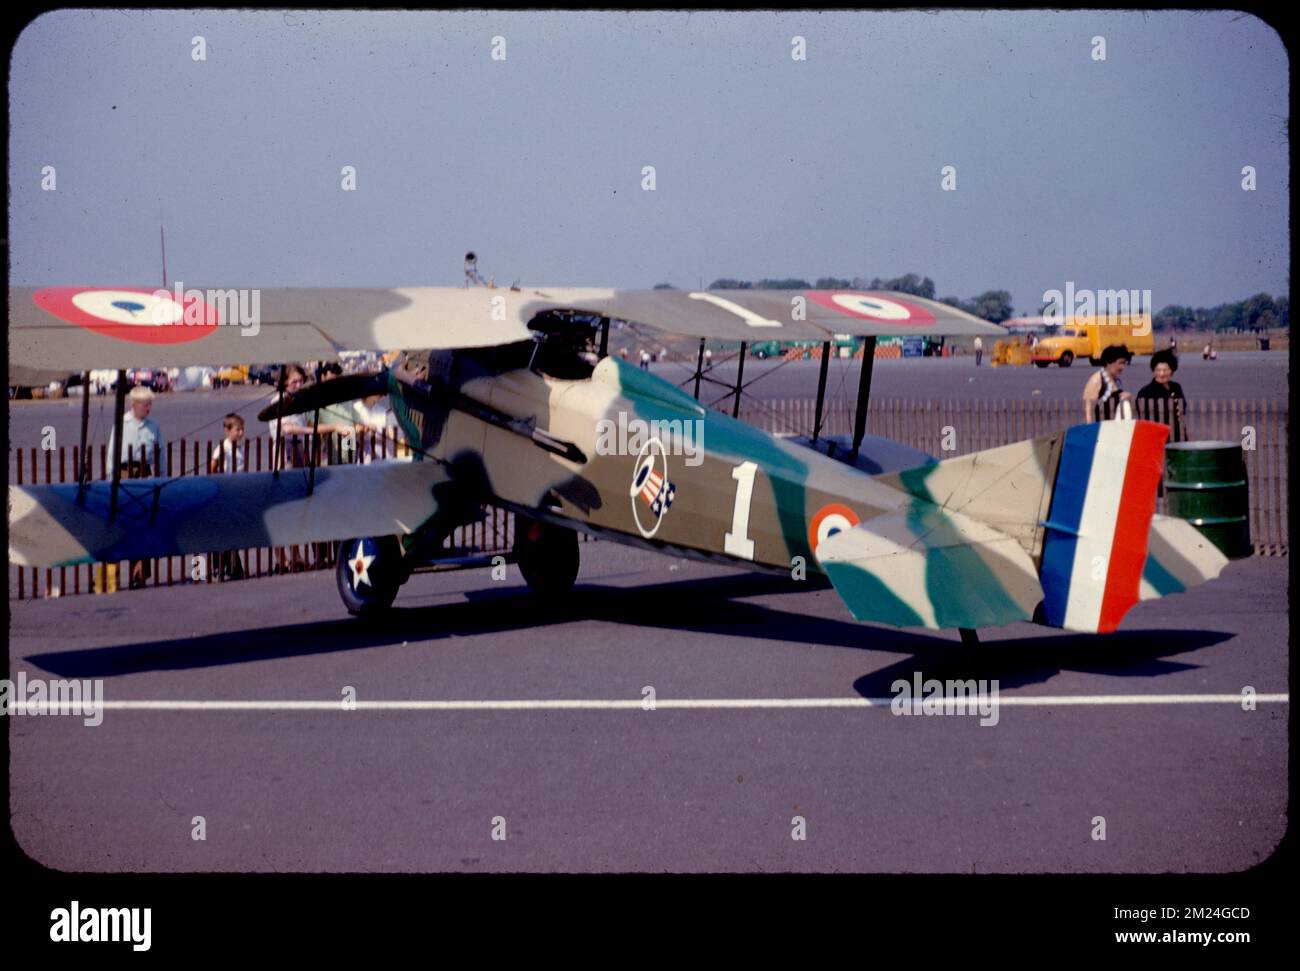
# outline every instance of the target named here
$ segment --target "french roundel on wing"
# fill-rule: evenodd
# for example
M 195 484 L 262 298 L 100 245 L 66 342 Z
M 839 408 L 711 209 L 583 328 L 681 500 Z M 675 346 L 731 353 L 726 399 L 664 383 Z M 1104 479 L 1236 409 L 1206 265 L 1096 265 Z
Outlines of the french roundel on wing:
M 197 291 L 187 292 L 179 303 L 168 290 L 135 288 L 50 287 L 35 291 L 33 302 L 48 314 L 105 336 L 146 344 L 174 344 L 196 340 L 213 334 L 220 322 L 218 310 Z
M 815 553 L 819 545 L 831 536 L 855 527 L 860 521 L 856 513 L 850 508 L 842 504 L 834 503 L 823 507 L 814 515 L 809 528 L 809 546 Z
M 828 291 L 808 291 L 807 296 L 816 303 L 845 315 L 883 324 L 897 324 L 912 327 L 918 327 L 934 323 L 935 319 L 932 313 L 920 304 L 892 295 L 888 297 L 871 293 L 826 290 Z

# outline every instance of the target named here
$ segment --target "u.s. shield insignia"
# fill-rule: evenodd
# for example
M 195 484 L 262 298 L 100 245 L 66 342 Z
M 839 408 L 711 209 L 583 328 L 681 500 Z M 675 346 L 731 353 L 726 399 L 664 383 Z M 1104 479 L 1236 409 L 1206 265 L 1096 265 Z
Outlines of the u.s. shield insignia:
M 647 538 L 654 536 L 674 498 L 675 488 L 668 476 L 666 451 L 660 439 L 652 438 L 643 446 L 638 455 L 629 491 L 634 519 L 641 534 Z

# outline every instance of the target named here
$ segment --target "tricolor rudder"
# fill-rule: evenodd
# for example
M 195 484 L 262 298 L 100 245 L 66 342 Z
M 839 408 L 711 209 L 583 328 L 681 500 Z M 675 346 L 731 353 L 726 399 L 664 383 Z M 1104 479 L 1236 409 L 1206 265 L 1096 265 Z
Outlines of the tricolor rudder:
M 1044 619 L 1049 625 L 1082 632 L 1113 632 L 1128 609 L 1139 600 L 1139 588 L 1148 553 L 1148 536 L 1156 505 L 1157 489 L 1163 473 L 1163 451 L 1169 427 L 1155 422 L 1115 420 L 1071 427 L 1066 433 L 1047 521 L 1040 575 L 1044 598 Z

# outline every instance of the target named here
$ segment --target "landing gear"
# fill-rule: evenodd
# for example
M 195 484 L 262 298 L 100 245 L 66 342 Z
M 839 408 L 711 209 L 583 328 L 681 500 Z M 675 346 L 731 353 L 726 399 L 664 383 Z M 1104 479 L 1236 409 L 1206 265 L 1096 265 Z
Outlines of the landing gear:
M 559 596 L 569 591 L 576 580 L 579 568 L 578 536 L 573 530 L 516 516 L 515 525 L 514 557 L 529 588 L 536 594 L 547 596 Z
M 959 628 L 959 632 L 961 637 L 961 642 L 964 647 L 975 647 L 979 645 L 979 638 L 977 629 Z
M 337 585 L 343 602 L 350 614 L 361 616 L 371 616 L 382 612 L 391 606 L 399 588 L 406 578 L 399 539 L 394 536 L 356 538 L 343 541 L 340 545 L 336 570 Z
M 1072 365 L 1074 358 L 1073 353 L 1067 350 L 1062 353 L 1058 361 L 1059 367 L 1067 368 Z

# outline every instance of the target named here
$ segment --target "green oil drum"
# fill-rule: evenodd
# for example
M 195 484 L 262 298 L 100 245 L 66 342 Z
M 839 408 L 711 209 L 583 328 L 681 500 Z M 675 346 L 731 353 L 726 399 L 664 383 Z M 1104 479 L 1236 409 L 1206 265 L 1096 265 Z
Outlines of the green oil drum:
M 1190 522 L 1229 558 L 1249 556 L 1253 551 L 1250 535 L 1247 476 L 1240 443 L 1195 441 L 1171 443 L 1166 446 L 1166 472 L 1167 514 Z

